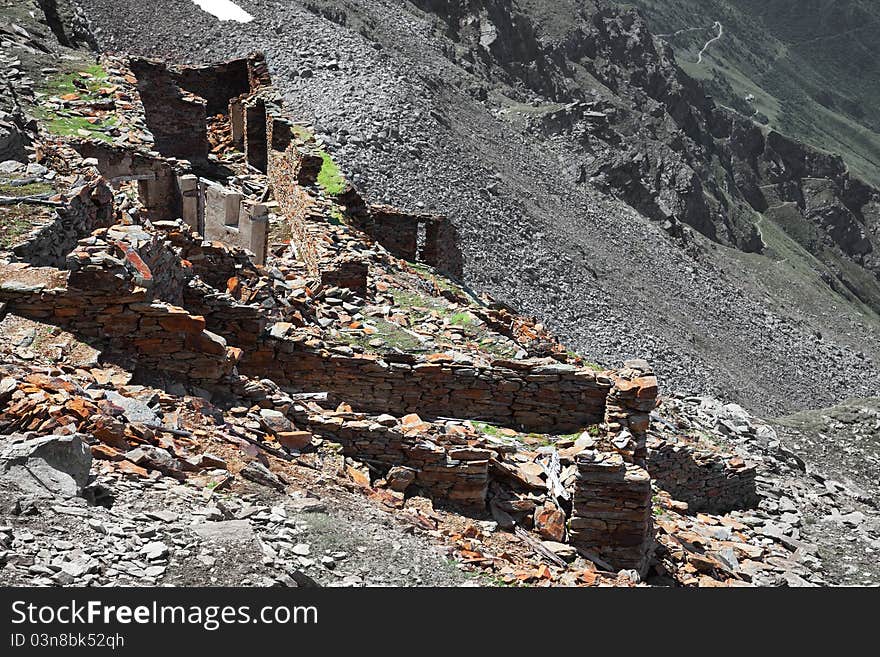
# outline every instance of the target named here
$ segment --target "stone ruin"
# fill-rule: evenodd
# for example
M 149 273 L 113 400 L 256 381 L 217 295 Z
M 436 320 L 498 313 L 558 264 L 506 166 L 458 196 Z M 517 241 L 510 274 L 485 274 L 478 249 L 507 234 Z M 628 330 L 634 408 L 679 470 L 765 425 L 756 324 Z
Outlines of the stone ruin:
M 725 510 L 755 503 L 754 468 L 713 451 L 649 441 L 651 413 L 658 403 L 658 382 L 646 361 L 628 361 L 622 369 L 600 372 L 551 358 L 497 358 L 488 364 L 413 353 L 357 353 L 304 329 L 311 323 L 309 303 L 265 285 L 269 249 L 270 207 L 289 231 L 291 251 L 319 288 L 341 288 L 366 298 L 376 266 L 400 259 L 427 264 L 454 277 L 462 272 L 455 228 L 447 218 L 367 204 L 353 187 L 332 198 L 316 183 L 323 160 L 317 144 L 286 115 L 260 55 L 212 66 L 180 68 L 142 59 L 128 59 L 124 79 L 130 83 L 133 112 L 142 116 L 154 138 L 154 150 L 74 139 L 44 156 L 77 171 L 87 181 L 67 194 L 53 221 L 37 227 L 13 249 L 14 261 L 0 262 L 0 306 L 7 312 L 59 326 L 104 350 L 105 357 L 123 359 L 145 378 L 174 380 L 218 396 L 248 396 L 249 380 L 268 379 L 285 390 L 306 394 L 323 393 L 355 410 L 329 417 L 295 405 L 287 415 L 296 426 L 341 444 L 344 452 L 400 476 L 401 472 L 434 497 L 477 512 L 485 512 L 489 487 L 496 478 L 533 490 L 540 487 L 510 466 L 497 446 L 481 444 L 417 417 L 479 420 L 527 432 L 564 434 L 600 424 L 603 435 L 571 455 L 576 476 L 568 489 L 558 481 L 558 467 L 547 466 L 548 498 L 568 507 L 567 541 L 579 551 L 613 567 L 645 571 L 653 549 L 652 478 L 697 509 Z M 212 155 L 211 131 L 226 134 L 226 158 Z M 138 204 L 119 204 L 119 188 L 136 183 Z M 241 291 L 262 288 L 262 298 Z

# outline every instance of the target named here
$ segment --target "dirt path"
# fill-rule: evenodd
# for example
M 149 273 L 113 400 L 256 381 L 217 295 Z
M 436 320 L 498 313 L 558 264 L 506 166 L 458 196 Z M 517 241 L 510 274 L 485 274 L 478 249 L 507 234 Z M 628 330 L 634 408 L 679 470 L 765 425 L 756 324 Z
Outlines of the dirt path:
M 714 21 L 713 27 L 718 30 L 718 34 L 713 38 L 707 41 L 699 53 L 696 64 L 702 63 L 704 54 L 712 43 L 720 39 L 723 35 L 723 25 L 718 21 Z

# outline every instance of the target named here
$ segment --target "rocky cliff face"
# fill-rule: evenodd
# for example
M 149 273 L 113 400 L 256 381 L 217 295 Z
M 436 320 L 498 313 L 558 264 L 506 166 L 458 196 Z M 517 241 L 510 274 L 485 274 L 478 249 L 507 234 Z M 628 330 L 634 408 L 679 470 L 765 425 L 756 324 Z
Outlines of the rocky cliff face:
M 782 228 L 829 268 L 831 285 L 838 283 L 874 310 L 880 310 L 876 248 L 878 234 L 877 191 L 849 174 L 841 158 L 821 152 L 715 105 L 697 81 L 680 71 L 668 44 L 653 38 L 639 12 L 614 8 L 603 2 L 582 3 L 570 13 L 563 32 L 549 33 L 545 16 L 527 3 L 502 3 L 495 0 L 417 0 L 418 5 L 440 17 L 458 48 L 448 54 L 479 68 L 490 80 L 494 75 L 550 102 L 566 105 L 549 121 L 537 121 L 548 138 L 567 136 L 586 175 L 674 233 L 678 222 L 683 222 L 714 241 L 749 252 L 761 252 L 767 247 L 759 230 L 762 214 L 788 203 L 800 226 L 787 225 Z M 595 112 L 577 112 L 577 103 L 584 103 L 606 115 L 597 130 Z M 804 239 L 799 228 L 808 230 L 810 238 Z

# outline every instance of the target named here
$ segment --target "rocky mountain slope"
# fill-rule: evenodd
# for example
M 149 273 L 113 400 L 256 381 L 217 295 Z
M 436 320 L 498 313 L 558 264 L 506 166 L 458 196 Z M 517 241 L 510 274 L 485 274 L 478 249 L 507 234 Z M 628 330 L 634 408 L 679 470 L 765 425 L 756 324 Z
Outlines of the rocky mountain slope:
M 460 227 L 467 283 L 544 319 L 570 346 L 603 363 L 634 355 L 649 357 L 666 383 L 681 389 L 718 392 L 761 412 L 789 411 L 877 393 L 874 375 L 877 359 L 876 192 L 845 173 L 841 160 L 819 154 L 717 108 L 675 64 L 673 53 L 653 37 L 640 17 L 602 2 L 429 2 L 377 1 L 241 2 L 255 20 L 246 24 L 221 22 L 183 2 L 165 0 L 149 10 L 136 2 L 83 1 L 101 47 L 201 61 L 263 49 L 290 106 L 312 124 L 349 175 L 368 197 L 446 213 Z M 629 265 L 639 268 L 636 279 L 622 273 Z

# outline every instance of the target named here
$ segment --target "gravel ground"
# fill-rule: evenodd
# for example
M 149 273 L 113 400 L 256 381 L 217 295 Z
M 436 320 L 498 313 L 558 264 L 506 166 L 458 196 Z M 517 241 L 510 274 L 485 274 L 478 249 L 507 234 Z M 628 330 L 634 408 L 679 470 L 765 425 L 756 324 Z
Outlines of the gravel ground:
M 238 490 L 205 498 L 202 490 L 165 479 L 154 482 L 99 475 L 94 484 L 112 493 L 112 508 L 87 505 L 85 499 L 36 498 L 24 493 L 8 480 L 0 480 L 0 581 L 6 586 L 30 586 L 68 584 L 95 586 L 309 586 L 460 586 L 474 579 L 458 569 L 436 540 L 362 498 L 337 487 L 325 498 L 284 496 L 246 483 Z

